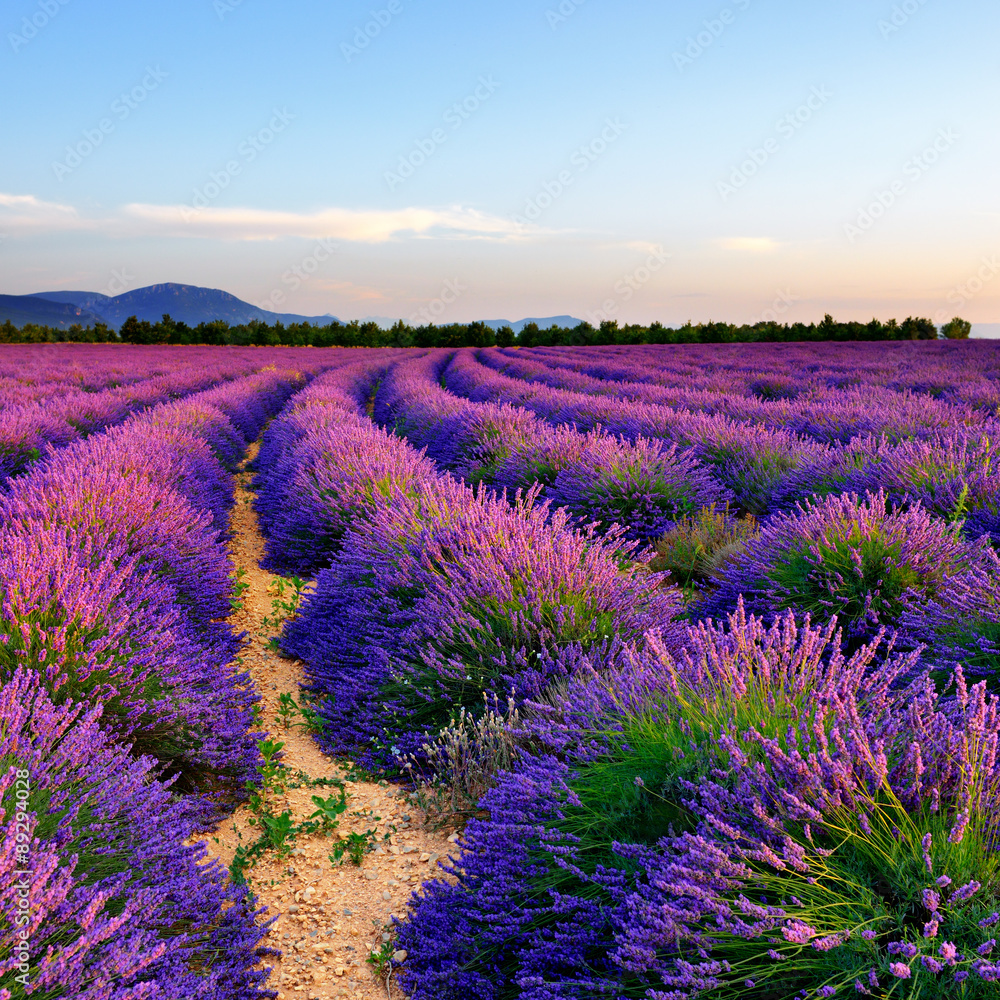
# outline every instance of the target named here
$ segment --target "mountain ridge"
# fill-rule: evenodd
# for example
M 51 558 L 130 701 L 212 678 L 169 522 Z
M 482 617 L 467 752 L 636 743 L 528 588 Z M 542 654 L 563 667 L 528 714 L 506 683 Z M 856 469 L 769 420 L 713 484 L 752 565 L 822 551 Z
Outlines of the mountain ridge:
M 583 320 L 567 315 L 540 318 L 528 318 L 517 321 L 511 321 L 503 319 L 497 320 L 484 320 L 485 325 L 495 330 L 499 329 L 504 326 L 510 326 L 517 335 L 530 323 L 536 323 L 540 329 L 546 329 L 553 325 L 568 328 L 572 328 L 580 324 Z
M 286 325 L 305 322 L 316 325 L 326 325 L 338 319 L 332 315 L 316 316 L 272 312 L 250 304 L 227 292 L 217 289 L 177 283 L 160 283 L 110 296 L 95 292 L 75 291 L 40 292 L 14 298 L 67 304 L 96 315 L 110 327 L 118 330 L 128 317 L 134 315 L 141 321 L 158 322 L 164 313 L 192 327 L 204 322 L 223 320 L 234 326 L 257 320 L 273 325 L 278 321 Z
M 316 316 L 273 312 L 254 306 L 223 290 L 170 282 L 156 284 L 124 292 L 115 296 L 83 290 L 62 290 L 33 293 L 18 296 L 0 295 L 0 324 L 8 319 L 18 327 L 31 323 L 65 329 L 75 323 L 92 326 L 101 322 L 118 331 L 130 315 L 156 324 L 166 312 L 174 320 L 195 328 L 199 323 L 222 320 L 232 325 L 245 324 L 255 320 L 273 324 L 309 323 L 320 327 L 343 321 L 331 314 Z M 572 327 L 582 322 L 571 316 L 564 315 L 515 321 L 503 319 L 485 320 L 485 324 L 495 330 L 508 325 L 518 334 L 528 324 L 533 322 L 543 329 L 553 325 Z M 390 328 L 397 320 L 379 316 L 362 317 L 359 322 L 373 321 L 383 328 Z
M 33 324 L 67 330 L 71 325 L 78 323 L 82 326 L 94 326 L 103 321 L 98 314 L 74 304 L 52 300 L 38 300 L 31 296 L 13 296 L 0 294 L 0 324 L 8 320 L 17 327 Z

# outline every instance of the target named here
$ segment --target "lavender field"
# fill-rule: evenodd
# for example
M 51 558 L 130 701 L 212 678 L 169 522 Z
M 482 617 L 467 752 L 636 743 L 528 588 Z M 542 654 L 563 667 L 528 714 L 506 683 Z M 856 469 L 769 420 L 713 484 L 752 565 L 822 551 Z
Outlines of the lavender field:
M 426 815 L 460 831 L 452 858 L 416 890 L 371 962 L 383 995 L 421 1000 L 623 1000 L 996 997 L 1000 978 L 1000 714 L 995 673 L 1000 664 L 1000 345 L 975 341 L 456 349 L 156 348 L 91 345 L 0 348 L 0 776 L 4 822 L 0 864 L 0 998 L 123 1000 L 347 995 L 283 988 L 268 972 L 281 947 L 242 854 L 227 871 L 202 846 L 241 803 L 266 801 L 282 766 L 231 616 L 242 587 L 229 553 L 235 474 L 251 447 L 255 512 L 266 542 L 263 569 L 300 583 L 275 645 L 303 664 L 311 730 L 324 752 L 400 789 Z M 288 848 L 278 817 L 261 807 L 262 851 Z M 334 802 L 300 837 L 332 837 Z

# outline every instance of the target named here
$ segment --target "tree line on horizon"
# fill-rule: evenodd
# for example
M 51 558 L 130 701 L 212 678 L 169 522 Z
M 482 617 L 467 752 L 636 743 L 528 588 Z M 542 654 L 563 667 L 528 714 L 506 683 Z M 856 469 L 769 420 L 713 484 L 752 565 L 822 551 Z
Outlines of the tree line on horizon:
M 837 322 L 828 313 L 820 323 L 780 324 L 776 322 L 737 325 L 720 322 L 690 323 L 672 329 L 656 322 L 648 326 L 605 321 L 596 327 L 584 321 L 573 327 L 553 326 L 543 329 L 529 322 L 518 335 L 509 325 L 495 330 L 482 322 L 412 327 L 401 320 L 387 330 L 372 322 L 333 322 L 322 327 L 307 323 L 270 325 L 258 320 L 232 326 L 225 321 L 204 322 L 192 327 L 165 314 L 156 324 L 130 316 L 118 332 L 102 323 L 86 327 L 76 323 L 66 330 L 34 324 L 16 327 L 8 319 L 0 328 L 0 343 L 118 343 L 144 345 L 264 346 L 400 348 L 415 347 L 421 348 L 579 346 L 761 342 L 878 341 L 968 339 L 972 328 L 969 322 L 957 317 L 939 328 L 929 319 L 911 316 L 903 321 Z

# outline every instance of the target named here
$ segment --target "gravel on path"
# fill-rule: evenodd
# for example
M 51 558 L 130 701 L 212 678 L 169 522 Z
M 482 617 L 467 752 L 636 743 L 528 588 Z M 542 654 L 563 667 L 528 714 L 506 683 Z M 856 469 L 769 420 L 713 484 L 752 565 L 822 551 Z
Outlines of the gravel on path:
M 243 468 L 237 475 L 236 503 L 232 515 L 231 556 L 246 588 L 231 620 L 237 629 L 248 633 L 242 660 L 262 697 L 263 727 L 285 744 L 282 762 L 293 775 L 301 771 L 313 779 L 341 779 L 350 796 L 336 832 L 297 837 L 291 854 L 283 858 L 269 850 L 247 876 L 261 906 L 278 917 L 264 943 L 283 951 L 283 958 L 270 960 L 273 970 L 269 983 L 282 1000 L 319 1000 L 347 997 L 357 1000 L 402 1000 L 403 994 L 392 977 L 378 980 L 366 960 L 373 948 L 381 948 L 386 925 L 405 914 L 410 893 L 428 879 L 442 876 L 437 861 L 455 853 L 453 833 L 428 831 L 423 825 L 424 817 L 400 786 L 348 778 L 352 764 L 325 756 L 311 735 L 294 725 L 286 730 L 279 719 L 279 695 L 287 692 L 301 705 L 302 662 L 281 658 L 269 646 L 269 638 L 276 633 L 274 606 L 279 578 L 259 568 L 265 545 L 252 507 L 251 474 Z M 248 846 L 260 835 L 250 810 L 243 805 L 211 834 L 202 837 L 211 856 L 230 866 L 238 845 Z M 330 796 L 335 787 L 294 787 L 295 781 L 271 805 L 275 814 L 287 809 L 298 824 L 315 812 L 312 795 Z M 342 835 L 374 829 L 378 845 L 359 868 L 345 858 L 334 865 L 329 858 Z M 256 444 L 248 453 L 247 463 L 256 455 Z M 404 953 L 396 953 L 397 963 L 405 960 Z

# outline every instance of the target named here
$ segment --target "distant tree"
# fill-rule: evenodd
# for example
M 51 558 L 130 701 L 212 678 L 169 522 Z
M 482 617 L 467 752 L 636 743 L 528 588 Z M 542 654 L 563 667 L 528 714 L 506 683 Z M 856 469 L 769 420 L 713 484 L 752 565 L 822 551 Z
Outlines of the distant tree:
M 677 343 L 700 343 L 700 328 L 694 325 L 690 319 L 677 330 Z
M 615 336 L 615 343 L 619 345 L 633 346 L 644 343 L 646 339 L 646 328 L 636 324 L 627 324 L 623 327 L 618 329 Z
M 169 343 L 177 345 L 189 345 L 195 342 L 195 332 L 184 321 L 173 321 L 173 329 L 170 335 Z
M 360 346 L 369 347 L 382 347 L 385 341 L 387 340 L 385 331 L 375 322 L 370 320 L 360 324 L 359 333 Z
M 508 325 L 504 325 L 496 331 L 496 345 L 500 348 L 508 348 L 513 346 L 515 342 L 515 335 L 512 327 Z
M 175 343 L 176 326 L 169 313 L 164 313 L 162 317 L 161 321 L 153 326 L 150 339 L 145 342 L 161 345 Z
M 537 323 L 532 322 L 525 324 L 518 337 L 518 345 L 525 347 L 533 347 L 538 345 L 540 331 Z
M 334 346 L 354 347 L 365 346 L 361 341 L 361 328 L 357 320 L 352 320 L 346 324 L 335 321 L 329 324 L 319 339 L 315 341 L 316 345 L 325 347 Z
M 600 345 L 610 345 L 615 343 L 618 335 L 618 320 L 602 320 L 595 336 L 594 343 Z
M 120 337 L 123 342 L 133 344 L 141 343 L 140 338 L 141 333 L 139 323 L 137 316 L 133 315 L 125 320 L 120 330 Z
M 649 327 L 647 331 L 647 343 L 654 344 L 664 344 L 669 342 L 668 335 L 672 332 L 665 328 L 660 321 L 654 321 Z
M 252 328 L 246 324 L 234 324 L 227 329 L 226 334 L 226 343 L 237 346 L 246 346 L 252 343 Z
M 333 321 L 325 327 L 320 328 L 316 333 L 312 341 L 313 346 L 320 347 L 358 347 L 358 325 L 356 320 L 344 325 L 339 321 Z
M 733 342 L 736 338 L 736 328 L 724 323 L 710 321 L 700 327 L 700 338 L 703 343 L 724 343 Z
M 402 320 L 397 320 L 389 332 L 392 347 L 403 348 L 412 347 L 414 343 L 414 332 L 412 328 Z
M 417 328 L 414 333 L 415 346 L 422 348 L 431 348 L 439 346 L 439 341 L 440 335 L 437 326 L 432 323 Z
M 507 325 L 495 331 L 483 322 L 428 325 L 415 328 L 400 320 L 388 331 L 371 321 L 332 322 L 325 327 L 304 323 L 271 326 L 259 320 L 231 327 L 223 320 L 199 324 L 195 330 L 165 314 L 155 326 L 130 315 L 121 328 L 120 341 L 135 344 L 178 344 L 344 347 L 380 348 L 385 347 L 455 348 L 510 347 L 716 343 L 754 343 L 830 341 L 929 340 L 939 336 L 932 320 L 911 316 L 900 325 L 896 320 L 838 323 L 828 313 L 819 324 L 764 322 L 738 326 L 724 322 L 686 323 L 675 330 L 655 321 L 648 327 L 633 323 L 620 326 L 617 320 L 604 320 L 598 330 L 584 321 L 571 328 L 554 325 L 541 331 L 536 323 L 526 323 L 519 336 Z M 116 342 L 119 336 L 102 324 L 87 329 L 75 324 L 67 330 L 27 324 L 19 330 L 9 320 L 0 325 L 0 343 L 36 343 L 74 341 L 93 343 Z M 949 339 L 967 339 L 972 326 L 958 316 L 942 328 L 940 335 Z
M 865 339 L 872 340 L 881 340 L 886 339 L 886 330 L 881 322 L 877 318 L 873 318 L 865 327 Z
M 941 333 L 945 339 L 967 339 L 970 337 L 972 324 L 958 317 L 955 317 L 941 328 Z
M 566 343 L 576 346 L 585 346 L 595 342 L 596 329 L 588 322 L 582 321 L 569 331 L 566 339 Z
M 229 342 L 227 336 L 229 327 L 227 322 L 223 320 L 212 321 L 200 323 L 193 333 L 193 342 L 212 346 L 221 346 Z
M 550 326 L 540 331 L 539 340 L 539 346 L 562 346 L 566 344 L 566 334 L 569 332 L 556 324 L 551 324 Z
M 466 329 L 465 342 L 465 346 L 480 348 L 493 347 L 496 343 L 496 335 L 494 330 L 483 322 L 479 321 L 468 324 Z
M 902 339 L 915 340 L 937 340 L 937 328 L 931 320 L 917 317 L 908 317 L 901 325 L 901 331 Z

